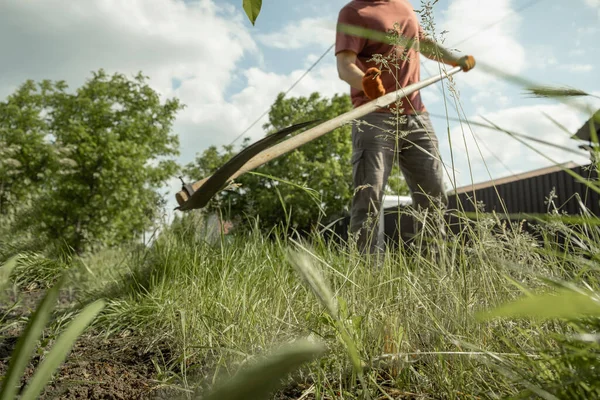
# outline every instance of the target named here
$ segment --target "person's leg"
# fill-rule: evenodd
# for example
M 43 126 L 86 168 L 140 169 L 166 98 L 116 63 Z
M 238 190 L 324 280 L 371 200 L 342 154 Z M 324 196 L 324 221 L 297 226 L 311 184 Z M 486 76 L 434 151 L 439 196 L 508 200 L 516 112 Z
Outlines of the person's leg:
M 432 215 L 432 219 L 437 220 L 437 210 L 446 208 L 448 202 L 443 182 L 443 167 L 439 150 L 438 141 L 427 113 L 413 116 L 407 116 L 408 129 L 410 133 L 404 138 L 399 157 L 400 167 L 411 192 L 414 209 Z M 436 225 L 435 232 L 439 231 L 442 237 L 446 236 L 443 222 Z M 424 227 L 418 217 L 415 223 L 415 235 Z
M 353 185 L 354 191 L 351 209 L 350 231 L 353 236 L 357 236 L 357 244 L 360 251 L 373 254 L 383 251 L 383 243 L 380 243 L 379 226 L 379 214 L 384 190 L 392 167 L 393 155 L 393 144 L 384 130 L 389 130 L 389 126 L 385 122 L 391 115 L 382 113 L 372 113 L 360 119 L 365 122 L 353 126 L 352 134 L 353 146 L 352 164 L 353 172 Z

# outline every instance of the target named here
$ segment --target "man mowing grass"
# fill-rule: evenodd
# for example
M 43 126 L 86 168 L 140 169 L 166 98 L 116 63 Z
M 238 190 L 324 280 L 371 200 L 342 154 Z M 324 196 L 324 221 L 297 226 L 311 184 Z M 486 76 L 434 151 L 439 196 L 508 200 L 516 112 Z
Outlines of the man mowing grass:
M 438 141 L 419 91 L 400 99 L 394 104 L 362 117 L 352 128 L 353 153 L 352 158 L 354 195 L 352 200 L 350 230 L 357 238 L 359 250 L 372 254 L 380 253 L 383 248 L 382 238 L 378 236 L 378 214 L 387 182 L 394 162 L 398 162 L 412 195 L 414 208 L 431 212 L 435 208 L 446 207 L 447 199 L 443 184 L 443 172 L 438 147 Z M 344 6 L 339 13 L 335 50 L 339 77 L 350 85 L 353 106 L 357 107 L 390 92 L 420 81 L 420 67 L 419 52 L 428 58 L 453 66 L 461 66 L 465 72 L 476 66 L 473 56 L 458 57 L 426 36 L 410 3 L 406 0 L 353 0 Z M 396 38 L 386 42 L 347 32 L 346 25 L 389 34 Z M 415 230 L 421 229 L 420 224 L 416 224 Z

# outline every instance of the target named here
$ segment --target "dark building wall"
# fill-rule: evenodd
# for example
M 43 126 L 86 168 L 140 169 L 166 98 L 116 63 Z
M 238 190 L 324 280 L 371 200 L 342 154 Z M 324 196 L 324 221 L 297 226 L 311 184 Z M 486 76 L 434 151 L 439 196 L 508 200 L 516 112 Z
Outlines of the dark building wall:
M 463 223 L 452 215 L 452 210 L 475 212 L 474 197 L 479 202 L 483 202 L 485 213 L 494 211 L 501 213 L 517 214 L 521 213 L 544 214 L 548 212 L 547 200 L 553 190 L 556 197 L 553 201 L 558 209 L 570 215 L 577 215 L 581 213 L 581 206 L 575 194 L 578 194 L 581 201 L 592 214 L 600 217 L 600 195 L 564 171 L 557 171 L 507 182 L 494 186 L 484 187 L 471 191 L 462 191 L 458 195 L 448 194 L 449 200 L 447 219 L 450 229 L 456 233 L 462 229 Z M 385 234 L 388 245 L 396 246 L 401 242 L 406 242 L 414 231 L 413 219 L 403 207 L 397 208 L 385 209 Z M 347 231 L 349 223 L 349 215 L 339 220 L 332 229 L 342 241 L 347 240 Z M 593 169 L 586 166 L 579 166 L 569 169 L 587 179 L 598 181 L 598 175 Z
M 556 197 L 553 201 L 557 208 L 571 215 L 581 214 L 581 206 L 575 194 L 579 195 L 581 202 L 595 215 L 600 216 L 600 195 L 564 171 L 558 171 L 483 188 L 472 191 L 465 191 L 457 195 L 449 194 L 449 208 L 470 212 L 475 211 L 474 199 L 483 203 L 485 212 L 495 211 L 499 213 L 507 212 L 511 214 L 522 213 L 548 213 L 548 207 L 547 200 L 553 190 Z M 596 171 L 586 166 L 578 166 L 570 169 L 570 170 L 590 180 L 598 182 L 598 176 Z

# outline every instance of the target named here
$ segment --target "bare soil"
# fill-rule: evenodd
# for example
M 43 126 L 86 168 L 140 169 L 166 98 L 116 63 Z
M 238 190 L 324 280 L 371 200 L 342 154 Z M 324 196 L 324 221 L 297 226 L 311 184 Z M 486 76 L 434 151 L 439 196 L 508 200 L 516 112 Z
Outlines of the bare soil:
M 80 337 L 75 344 L 66 361 L 55 374 L 53 380 L 49 383 L 40 399 L 152 399 L 163 398 L 166 393 L 170 393 L 169 398 L 174 398 L 173 391 L 165 390 L 157 375 L 157 369 L 153 362 L 167 357 L 167 349 L 160 350 L 160 345 L 155 345 L 149 350 L 142 337 L 108 338 L 88 333 Z M 5 374 L 12 353 L 26 321 L 26 317 L 30 315 L 43 295 L 43 291 L 32 291 L 18 294 L 19 300 L 18 307 L 11 307 L 17 300 L 13 292 L 0 306 L 0 316 L 5 316 L 0 324 L 0 376 Z M 21 382 L 22 387 L 31 377 L 43 357 L 37 351 L 32 357 Z M 69 292 L 61 293 L 58 309 L 68 307 L 71 302 Z M 46 344 L 49 349 L 53 342 L 51 337 Z
M 178 383 L 168 384 L 166 380 L 176 382 L 173 376 L 178 371 L 170 371 L 165 366 L 165 360 L 173 359 L 167 344 L 155 343 L 150 346 L 145 338 L 133 335 L 122 337 L 108 337 L 97 335 L 92 330 L 79 337 L 63 365 L 59 368 L 41 396 L 41 400 L 58 399 L 91 399 L 95 400 L 138 399 L 161 400 L 186 398 Z M 6 373 L 11 354 L 25 325 L 26 319 L 33 311 L 43 295 L 43 291 L 34 290 L 20 293 L 18 307 L 12 307 L 16 300 L 14 293 L 0 305 L 0 377 Z M 314 399 L 314 395 L 310 394 L 310 384 L 303 383 L 288 386 L 273 395 L 273 400 Z M 21 382 L 22 388 L 29 381 L 43 357 L 43 351 L 37 351 L 31 358 Z M 420 399 L 424 397 L 390 388 L 385 388 L 388 394 L 385 398 L 404 399 Z M 72 293 L 61 293 L 58 309 L 67 309 L 73 304 Z M 206 376 L 207 371 L 200 365 L 187 365 L 188 371 L 195 370 L 195 374 Z M 49 350 L 55 341 L 47 335 L 43 342 L 44 350 Z M 167 376 L 159 376 L 159 370 L 167 371 Z

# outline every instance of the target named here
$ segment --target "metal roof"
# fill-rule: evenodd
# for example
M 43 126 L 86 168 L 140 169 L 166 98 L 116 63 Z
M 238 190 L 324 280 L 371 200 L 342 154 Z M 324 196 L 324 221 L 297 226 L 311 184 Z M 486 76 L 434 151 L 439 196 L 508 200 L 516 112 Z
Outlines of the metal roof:
M 385 195 L 383 199 L 383 208 L 385 209 L 393 207 L 404 206 L 408 206 L 412 204 L 412 200 L 411 196 Z
M 584 211 L 600 217 L 600 195 L 584 183 L 575 178 L 565 171 L 555 167 L 551 167 L 520 175 L 520 179 L 511 178 L 501 184 L 496 180 L 496 186 L 488 185 L 473 190 L 469 187 L 460 193 L 449 196 L 449 209 L 457 209 L 469 212 L 480 210 L 487 212 L 507 213 L 517 215 L 525 213 L 544 214 L 556 209 L 563 213 L 571 215 L 579 215 Z M 592 164 L 567 169 L 583 178 L 589 182 L 598 182 L 598 175 Z
M 480 183 L 468 185 L 449 191 L 448 194 L 464 193 L 489 187 L 497 186 L 503 184 L 547 174 L 560 171 L 564 168 L 570 169 L 579 166 L 579 165 L 573 162 L 569 162 L 560 164 L 542 168 L 530 171 Z

